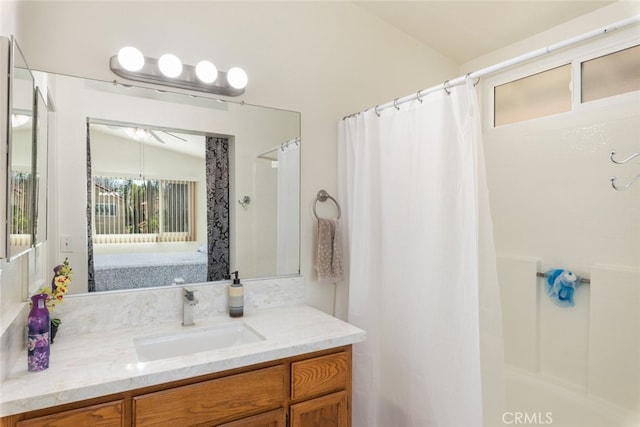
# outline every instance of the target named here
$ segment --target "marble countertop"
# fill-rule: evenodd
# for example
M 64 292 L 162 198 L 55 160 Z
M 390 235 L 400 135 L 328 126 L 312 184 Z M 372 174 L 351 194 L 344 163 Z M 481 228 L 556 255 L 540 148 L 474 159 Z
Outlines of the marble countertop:
M 218 316 L 206 319 L 196 319 L 196 326 L 188 327 L 190 331 L 200 328 L 244 322 L 267 339 L 262 341 L 154 361 L 139 362 L 134 345 L 134 338 L 152 335 L 170 333 L 187 329 L 181 325 L 169 324 L 143 326 L 83 335 L 65 336 L 64 329 L 60 331 L 51 349 L 50 368 L 41 372 L 27 372 L 26 349 L 0 387 L 0 415 L 5 416 L 163 383 L 207 374 L 355 343 L 365 340 L 365 332 L 358 328 L 306 305 L 295 305 L 257 311 L 233 320 L 227 316 Z

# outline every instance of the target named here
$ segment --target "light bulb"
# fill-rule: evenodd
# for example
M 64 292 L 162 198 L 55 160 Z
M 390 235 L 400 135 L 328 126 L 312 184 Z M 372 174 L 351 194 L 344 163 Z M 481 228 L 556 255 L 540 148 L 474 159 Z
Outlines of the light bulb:
M 18 114 L 12 114 L 11 120 L 12 126 L 12 128 L 16 128 L 21 126 L 25 124 L 29 121 L 30 117 L 30 116 Z
M 232 67 L 227 73 L 227 78 L 228 82 L 233 88 L 237 89 L 241 89 L 247 86 L 248 81 L 248 77 L 245 71 L 237 67 Z
M 147 136 L 147 132 L 145 129 L 137 128 L 136 128 L 134 132 L 135 138 L 139 140 L 144 140 Z
M 178 76 L 182 73 L 182 64 L 179 58 L 172 54 L 164 54 L 159 58 L 158 63 L 159 68 L 162 73 L 167 77 L 174 78 Z
M 135 72 L 140 70 L 144 65 L 144 57 L 142 53 L 136 48 L 131 46 L 127 46 L 120 49 L 117 56 L 119 62 L 122 67 L 129 71 Z
M 214 64 L 208 61 L 205 60 L 198 62 L 195 69 L 197 77 L 204 83 L 210 84 L 214 82 L 217 78 L 218 72 Z

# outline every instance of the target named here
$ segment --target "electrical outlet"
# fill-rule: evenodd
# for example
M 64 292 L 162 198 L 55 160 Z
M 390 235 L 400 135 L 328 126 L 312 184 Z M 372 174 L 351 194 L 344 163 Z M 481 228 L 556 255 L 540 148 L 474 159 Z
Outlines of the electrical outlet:
M 72 240 L 71 236 L 67 235 L 63 236 L 61 236 L 60 241 L 60 252 L 72 252 Z

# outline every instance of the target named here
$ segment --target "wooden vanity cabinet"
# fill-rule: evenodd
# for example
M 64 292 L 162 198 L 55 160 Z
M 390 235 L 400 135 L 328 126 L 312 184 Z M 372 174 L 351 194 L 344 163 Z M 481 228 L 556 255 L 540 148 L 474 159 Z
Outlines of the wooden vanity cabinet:
M 161 391 L 133 398 L 133 420 L 136 427 L 164 426 L 169 427 L 182 426 L 219 425 L 242 416 L 251 416 L 282 407 L 286 399 L 285 364 L 275 366 Z
M 82 426 L 101 427 L 120 427 L 124 425 L 124 400 L 117 400 L 119 401 L 98 404 L 76 409 L 75 409 L 15 422 L 15 427 L 78 427 Z
M 351 427 L 351 345 L 222 372 L 92 399 L 0 418 L 0 427 L 186 427 L 190 426 L 207 427 Z
M 346 427 L 350 426 L 350 417 L 348 394 L 344 391 L 334 393 L 292 405 L 290 409 L 291 427 Z
M 284 408 L 281 408 L 276 410 L 271 411 L 235 421 L 218 425 L 217 427 L 287 427 L 287 414 Z
M 293 362 L 291 366 L 291 393 L 292 403 L 290 407 L 291 427 L 350 427 L 351 367 L 351 354 L 350 350 Z

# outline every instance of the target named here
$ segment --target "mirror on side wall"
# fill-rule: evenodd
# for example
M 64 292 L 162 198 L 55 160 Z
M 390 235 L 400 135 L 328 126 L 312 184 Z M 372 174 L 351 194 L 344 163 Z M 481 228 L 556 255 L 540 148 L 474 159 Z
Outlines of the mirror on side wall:
M 7 205 L 7 257 L 12 260 L 29 251 L 33 245 L 34 210 L 36 202 L 33 158 L 34 154 L 35 127 L 34 114 L 34 78 L 15 39 L 12 39 L 12 46 L 10 56 L 10 86 L 9 97 L 10 101 L 8 143 L 8 155 L 7 180 L 8 184 Z
M 49 129 L 48 106 L 43 92 L 39 87 L 36 92 L 35 115 L 35 139 L 33 161 L 34 159 L 34 186 L 33 227 L 33 242 L 36 247 L 47 241 L 47 237 L 48 187 L 48 137 Z
M 52 173 L 58 186 L 57 193 L 66 195 L 64 205 L 49 213 L 49 219 L 60 235 L 51 237 L 69 245 L 51 245 L 60 260 L 69 257 L 74 269 L 74 286 L 86 286 L 87 291 L 117 290 L 228 279 L 230 271 L 239 270 L 241 278 L 260 278 L 299 274 L 299 247 L 300 113 L 217 99 L 47 73 L 47 80 L 55 87 L 56 123 L 55 141 L 59 167 Z

